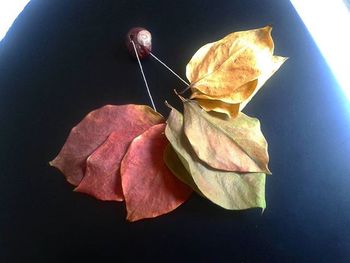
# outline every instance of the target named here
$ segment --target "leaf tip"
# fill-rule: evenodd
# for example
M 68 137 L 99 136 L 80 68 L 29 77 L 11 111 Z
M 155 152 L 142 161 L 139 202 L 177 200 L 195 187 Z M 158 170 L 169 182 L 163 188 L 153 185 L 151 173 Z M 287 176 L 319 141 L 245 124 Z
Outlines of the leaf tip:
M 132 217 L 132 216 L 128 214 L 126 217 L 126 220 L 131 223 L 135 222 L 136 221 L 138 220 Z
M 174 90 L 175 94 L 179 97 L 182 102 L 186 101 L 186 100 L 182 95 L 181 97 L 180 93 L 177 92 L 175 88 Z
M 273 27 L 273 23 L 269 23 L 271 24 L 266 25 L 266 29 L 270 32 L 272 31 Z
M 179 95 L 178 91 L 175 89 L 173 89 L 174 93 L 177 95 Z
M 173 89 L 174 93 L 179 97 L 182 102 L 184 102 L 188 99 L 186 99 L 179 94 L 182 94 L 182 91 L 181 93 L 177 93 L 179 92 L 175 89 Z
M 169 104 L 167 100 L 165 100 L 164 103 L 168 108 L 172 109 L 173 107 Z

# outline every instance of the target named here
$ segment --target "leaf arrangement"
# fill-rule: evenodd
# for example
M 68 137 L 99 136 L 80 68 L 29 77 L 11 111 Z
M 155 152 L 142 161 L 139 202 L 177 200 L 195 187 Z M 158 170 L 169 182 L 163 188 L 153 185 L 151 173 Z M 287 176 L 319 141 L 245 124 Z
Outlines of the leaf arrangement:
M 50 164 L 62 171 L 68 182 L 76 186 L 75 191 L 88 194 L 98 199 L 108 201 L 126 201 L 127 220 L 132 221 L 159 216 L 175 209 L 187 200 L 193 191 L 226 209 L 245 209 L 255 207 L 265 208 L 265 184 L 266 174 L 270 174 L 268 166 L 269 159 L 266 141 L 260 129 L 259 121 L 240 112 L 267 80 L 283 63 L 286 58 L 273 55 L 273 41 L 271 35 L 271 27 L 267 26 L 263 28 L 233 33 L 218 41 L 204 45 L 195 54 L 186 67 L 186 75 L 190 82 L 191 94 L 190 100 L 180 97 L 184 106 L 183 114 L 170 106 L 171 111 L 166 122 L 161 115 L 145 105 L 107 105 L 90 113 L 76 126 L 71 130 L 66 142 L 58 155 Z

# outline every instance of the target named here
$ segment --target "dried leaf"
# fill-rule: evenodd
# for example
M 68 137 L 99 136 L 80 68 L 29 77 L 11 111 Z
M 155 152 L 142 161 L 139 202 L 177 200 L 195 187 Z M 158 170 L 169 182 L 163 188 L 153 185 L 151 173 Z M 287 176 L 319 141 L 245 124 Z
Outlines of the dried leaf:
M 242 110 L 247 103 L 256 93 L 272 74 L 282 65 L 286 58 L 273 55 L 274 44 L 271 35 L 271 27 L 267 26 L 259 29 L 237 32 L 233 33 L 218 41 L 211 43 L 205 45 L 197 51 L 188 64 L 186 68 L 186 75 L 191 83 L 192 94 L 191 98 L 202 99 L 201 106 L 204 99 L 219 101 L 229 104 L 239 104 L 239 110 Z M 237 115 L 237 111 L 234 115 L 231 111 L 221 110 L 216 106 L 211 110 L 228 113 L 232 116 Z
M 202 110 L 195 101 L 188 100 L 184 102 L 184 132 L 196 154 L 199 158 L 210 166 L 217 169 L 229 171 L 244 172 L 257 172 L 270 173 L 267 165 L 269 160 L 267 148 L 267 143 L 260 129 L 260 123 L 257 119 L 249 117 L 241 112 L 236 118 L 226 120 L 215 117 Z
M 91 112 L 76 126 L 72 129 L 63 147 L 58 155 L 50 164 L 62 171 L 68 182 L 76 186 L 80 183 L 83 177 L 86 166 L 86 160 L 108 137 L 113 131 L 123 136 L 118 141 L 121 152 L 116 154 L 121 158 L 125 153 L 128 145 L 132 140 L 135 137 L 151 126 L 158 123 L 163 122 L 163 117 L 154 111 L 150 107 L 143 105 L 136 105 L 131 104 L 118 106 L 108 105 Z
M 188 185 L 199 194 L 203 197 L 203 195 L 198 188 L 193 179 L 191 175 L 186 169 L 180 159 L 180 158 L 175 151 L 171 145 L 170 143 L 166 148 L 164 152 L 164 161 L 167 166 L 172 172 L 175 176 L 183 182 Z
M 238 115 L 240 107 L 240 104 L 230 104 L 223 102 L 219 100 L 204 99 L 200 99 L 196 98 L 196 100 L 201 107 L 206 111 L 211 111 L 225 114 L 229 118 L 234 118 Z
M 120 166 L 122 158 L 125 154 L 127 145 L 123 140 L 123 136 L 118 132 L 112 132 L 105 142 L 99 147 L 87 158 L 85 175 L 78 186 L 74 190 L 74 191 L 88 194 L 98 199 L 108 201 L 112 200 L 119 201 L 124 201 L 124 196 L 122 190 L 120 174 Z
M 134 221 L 141 219 L 155 217 L 169 212 L 175 209 L 189 198 L 192 191 L 191 188 L 176 178 L 167 167 L 163 160 L 163 153 L 168 143 L 164 134 L 165 124 L 158 124 L 150 128 L 142 134 L 135 138 L 130 145 L 126 154 L 122 161 L 121 170 L 122 186 L 127 209 L 127 220 Z
M 253 80 L 248 82 L 249 83 L 244 84 L 235 90 L 232 94 L 228 94 L 228 98 L 225 97 L 227 96 L 213 96 L 202 92 L 195 88 L 192 88 L 192 93 L 191 98 L 199 99 L 216 100 L 220 100 L 223 102 L 230 104 L 238 104 L 247 99 L 254 93 L 257 87 L 258 81 L 257 79 Z
M 239 111 L 241 111 L 243 109 L 259 90 L 268 79 L 277 71 L 288 58 L 279 56 L 273 56 L 272 61 L 272 63 L 266 63 L 263 72 L 258 80 L 257 87 L 253 93 L 244 101 L 240 104 L 240 108 Z
M 214 203 L 227 209 L 245 209 L 255 207 L 260 207 L 264 209 L 266 207 L 265 198 L 265 173 L 238 173 L 221 171 L 211 168 L 202 162 L 193 151 L 183 131 L 183 118 L 181 114 L 173 108 L 168 119 L 165 133 L 172 146 L 180 158 L 179 158 L 190 174 L 198 187 L 201 193 Z

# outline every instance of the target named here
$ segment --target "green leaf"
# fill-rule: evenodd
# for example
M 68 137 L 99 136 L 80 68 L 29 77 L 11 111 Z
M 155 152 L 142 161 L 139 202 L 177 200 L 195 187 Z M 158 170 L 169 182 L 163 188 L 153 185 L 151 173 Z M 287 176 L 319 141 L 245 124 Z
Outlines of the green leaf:
M 178 155 L 185 168 L 191 175 L 194 181 L 201 193 L 214 203 L 224 208 L 233 210 L 244 209 L 255 207 L 260 207 L 264 209 L 266 207 L 265 198 L 265 179 L 266 177 L 264 173 L 240 173 L 221 171 L 212 168 L 208 166 L 200 160 L 192 149 L 187 139 L 184 135 L 183 128 L 183 115 L 173 108 L 167 121 L 165 133 L 172 146 Z
M 196 101 L 184 100 L 184 132 L 197 156 L 211 167 L 221 170 L 240 172 L 257 172 L 270 173 L 267 165 L 269 160 L 267 148 L 268 146 L 260 128 L 260 122 L 240 112 L 236 118 L 227 119 L 223 119 L 213 116 L 201 109 Z
M 176 152 L 171 145 L 170 143 L 166 148 L 164 152 L 164 162 L 165 162 L 167 166 L 176 177 L 183 182 L 188 185 L 195 191 L 200 195 L 203 196 L 203 195 L 198 188 L 191 175 L 186 169 L 180 159 L 180 155 L 179 157 Z

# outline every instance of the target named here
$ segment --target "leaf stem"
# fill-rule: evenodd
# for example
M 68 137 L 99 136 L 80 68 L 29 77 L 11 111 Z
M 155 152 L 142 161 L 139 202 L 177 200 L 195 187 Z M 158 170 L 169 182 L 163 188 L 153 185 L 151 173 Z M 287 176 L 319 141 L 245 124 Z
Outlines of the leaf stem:
M 152 96 L 146 79 L 142 66 L 141 62 L 139 58 L 135 44 L 133 40 L 131 40 L 131 42 L 133 46 L 136 56 L 140 69 L 145 85 L 151 102 L 152 106 L 154 110 L 155 111 L 157 112 Z
M 156 56 L 151 52 L 150 51 L 150 55 L 155 59 L 162 65 L 167 69 L 180 80 L 185 84 L 188 86 L 189 86 L 191 85 L 182 78 L 168 66 Z

